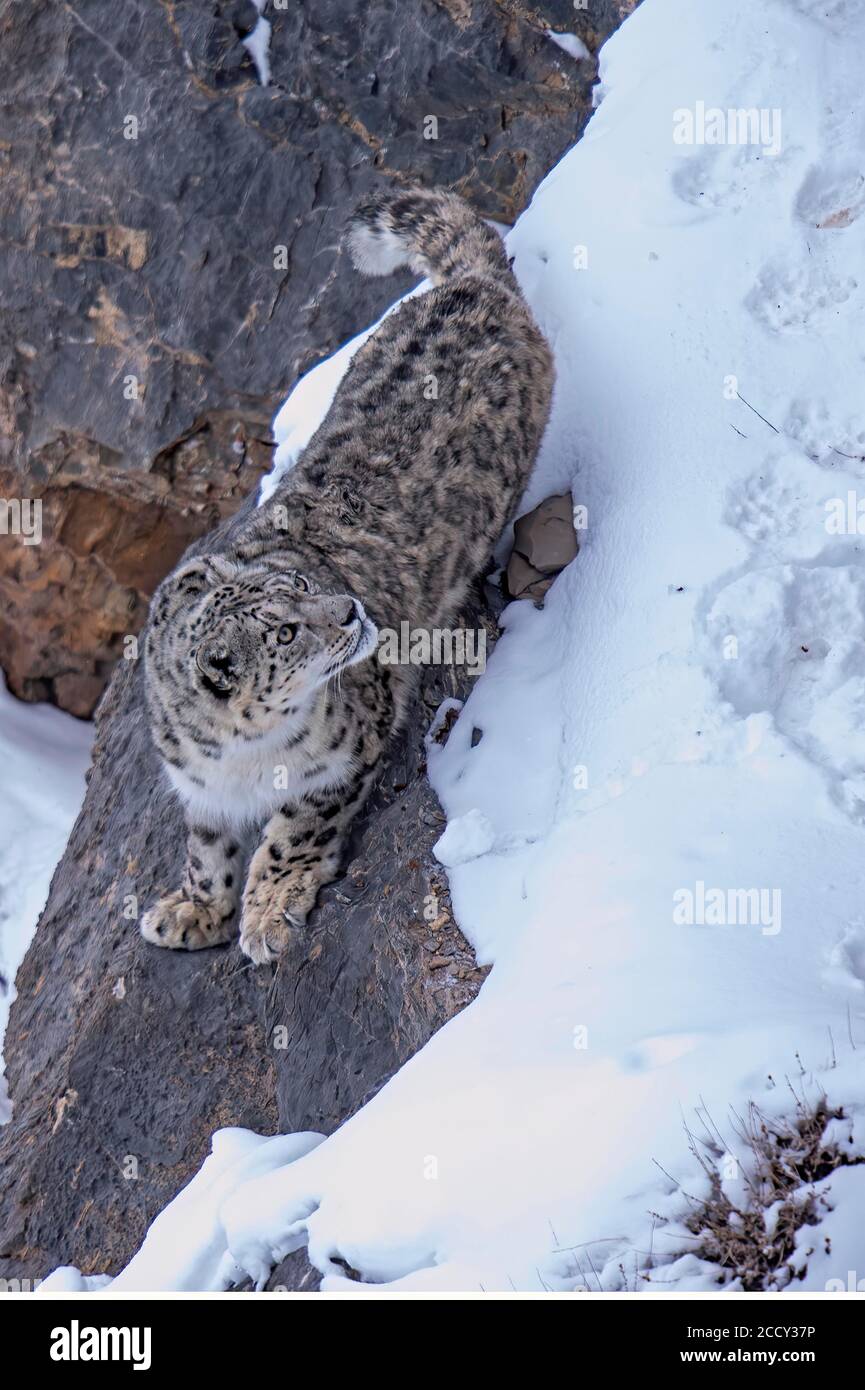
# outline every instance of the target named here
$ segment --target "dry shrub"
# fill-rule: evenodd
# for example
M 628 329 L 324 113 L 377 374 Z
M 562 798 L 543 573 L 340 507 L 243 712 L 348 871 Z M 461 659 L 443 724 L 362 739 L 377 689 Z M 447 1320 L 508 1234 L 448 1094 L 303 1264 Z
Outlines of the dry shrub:
M 794 1252 L 796 1233 L 804 1226 L 817 1224 L 822 1216 L 816 1184 L 840 1167 L 865 1162 L 865 1155 L 855 1158 L 824 1137 L 828 1122 L 845 1118 L 843 1110 L 830 1108 L 823 1096 L 813 1102 L 793 1092 L 797 1107 L 789 1119 L 768 1118 L 753 1101 L 746 1116 L 735 1119 L 738 1136 L 749 1152 L 742 1173 L 748 1200 L 737 1207 L 723 1189 L 719 1165 L 726 1151 L 719 1133 L 710 1125 L 707 1139 L 688 1134 L 690 1147 L 710 1181 L 711 1193 L 706 1200 L 687 1197 L 692 1209 L 684 1223 L 697 1240 L 694 1253 L 701 1259 L 717 1264 L 747 1291 L 763 1291 L 786 1286 L 796 1275 L 786 1263 Z

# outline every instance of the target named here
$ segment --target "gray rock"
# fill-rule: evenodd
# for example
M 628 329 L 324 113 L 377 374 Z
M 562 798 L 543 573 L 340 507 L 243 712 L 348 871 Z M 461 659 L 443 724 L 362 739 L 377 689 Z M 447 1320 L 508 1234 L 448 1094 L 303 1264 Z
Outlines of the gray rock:
M 233 0 L 133 0 L 33 6 L 29 0 L 10 0 L 0 18 L 0 239 L 0 496 L 43 498 L 45 536 L 37 557 L 15 538 L 6 536 L 0 560 L 0 654 L 13 691 L 27 699 L 49 699 L 83 717 L 90 714 L 129 633 L 140 629 L 153 588 L 193 539 L 233 512 L 266 466 L 269 423 L 275 407 L 300 374 L 381 311 L 408 280 L 366 281 L 349 270 L 339 246 L 348 211 L 374 182 L 412 178 L 456 186 L 488 216 L 510 223 L 589 117 L 592 63 L 576 62 L 548 40 L 544 26 L 579 31 L 593 47 L 632 5 L 595 0 L 585 12 L 558 0 L 297 0 L 268 10 L 272 83 L 261 88 L 244 43 L 255 7 Z
M 304 935 L 275 968 L 256 969 L 233 947 L 190 954 L 160 951 L 139 938 L 136 918 L 154 896 L 177 880 L 181 868 L 182 826 L 179 810 L 161 781 L 143 715 L 141 671 L 136 663 L 121 662 L 98 713 L 94 757 L 85 803 L 52 883 L 49 900 L 19 975 L 6 1040 L 7 1073 L 14 1118 L 0 1133 L 0 1276 L 42 1278 L 59 1263 L 73 1263 L 87 1272 L 116 1271 L 130 1258 L 154 1216 L 200 1166 L 214 1128 L 238 1124 L 264 1132 L 313 1129 L 329 1133 L 369 1099 L 442 1024 L 475 996 L 484 975 L 453 921 L 444 873 L 430 853 L 444 821 L 425 776 L 423 734 L 443 698 L 467 694 L 471 679 L 452 667 L 426 671 L 414 728 L 394 748 L 382 778 L 356 833 L 343 879 L 328 888 Z M 296 1254 L 276 1273 L 270 1283 L 318 1286 L 304 1258 Z M 448 957 L 446 968 L 433 969 L 423 943 L 432 935 Z M 217 549 L 233 523 L 226 524 L 207 545 Z

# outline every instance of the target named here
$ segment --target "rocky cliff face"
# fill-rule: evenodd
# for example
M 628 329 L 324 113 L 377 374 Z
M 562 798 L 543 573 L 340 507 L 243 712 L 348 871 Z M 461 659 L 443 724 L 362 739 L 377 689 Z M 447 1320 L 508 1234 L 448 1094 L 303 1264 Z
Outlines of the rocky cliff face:
M 271 413 L 298 375 L 392 301 L 401 283 L 363 281 L 345 265 L 338 243 L 349 207 L 376 180 L 414 177 L 463 189 L 486 215 L 510 222 L 588 117 L 592 62 L 574 60 L 549 40 L 544 27 L 579 31 L 593 48 L 633 4 L 459 0 L 300 0 L 270 5 L 272 85 L 261 86 L 243 42 L 257 16 L 249 4 L 196 0 L 35 7 L 13 1 L 0 16 L 3 255 L 0 273 L 0 497 L 43 501 L 42 544 L 5 534 L 0 545 L 0 655 L 16 693 L 89 715 L 156 583 L 193 540 L 217 524 L 216 548 L 267 462 Z M 254 970 L 235 948 L 183 956 L 146 947 L 137 933 L 139 912 L 180 873 L 179 814 L 160 783 L 144 720 L 138 663 L 121 659 L 101 708 L 89 790 L 19 977 L 5 1048 L 14 1119 L 0 1134 L 0 1276 L 39 1278 L 60 1262 L 116 1272 L 132 1253 L 154 1215 L 200 1165 L 214 1127 L 332 1130 L 371 1096 L 479 987 L 482 976 L 452 919 L 443 873 L 429 853 L 443 822 L 424 773 L 422 735 L 442 697 L 466 691 L 447 669 L 428 672 L 414 726 L 392 755 L 376 799 L 363 817 L 344 877 L 327 891 L 304 936 L 274 970 Z M 298 1254 L 275 1277 L 308 1288 L 316 1279 Z
M 444 822 L 425 775 L 423 734 L 443 698 L 467 692 L 472 678 L 452 667 L 427 670 L 415 726 L 394 749 L 371 805 L 358 828 L 343 878 L 326 890 L 307 930 L 277 967 L 253 968 L 236 946 L 191 954 L 157 950 L 138 937 L 137 918 L 153 898 L 180 879 L 183 837 L 181 815 L 157 767 L 145 722 L 139 663 L 122 661 L 99 711 L 94 756 L 85 803 L 56 876 L 33 944 L 20 970 L 5 1046 L 13 1119 L 0 1130 L 0 1277 L 40 1279 L 59 1264 L 72 1263 L 89 1272 L 118 1271 L 138 1246 L 150 1221 L 201 1164 L 214 1128 L 237 1124 L 265 1132 L 312 1129 L 328 1133 L 366 1101 L 435 1031 L 476 994 L 483 976 L 452 917 L 444 872 L 430 854 Z M 301 1256 L 294 1256 L 274 1276 L 278 1284 L 308 1287 L 317 1281 Z M 226 525 L 207 546 L 219 550 Z M 474 612 L 464 618 L 472 626 L 483 620 Z
M 268 464 L 272 411 L 300 374 L 383 308 L 399 286 L 366 283 L 345 265 L 338 245 L 349 209 L 375 180 L 417 178 L 464 190 L 486 215 L 510 223 L 588 117 L 594 63 L 575 59 L 551 42 L 545 30 L 578 31 L 593 49 L 634 3 L 595 0 L 583 11 L 566 0 L 293 0 L 268 2 L 270 83 L 263 87 L 245 42 L 259 16 L 251 0 L 78 1 L 75 6 L 37 6 L 13 0 L 0 15 L 0 54 L 4 99 L 0 114 L 0 307 L 0 499 L 39 498 L 43 503 L 41 545 L 3 534 L 0 549 L 0 659 L 16 695 L 53 701 L 82 717 L 90 714 L 128 635 L 141 627 L 151 591 L 191 541 L 234 511 Z

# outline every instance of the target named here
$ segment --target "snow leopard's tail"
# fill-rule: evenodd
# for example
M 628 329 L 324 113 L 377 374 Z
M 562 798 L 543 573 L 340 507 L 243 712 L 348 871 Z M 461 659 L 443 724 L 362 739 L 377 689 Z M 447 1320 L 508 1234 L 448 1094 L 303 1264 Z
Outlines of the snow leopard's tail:
M 386 275 L 405 265 L 437 282 L 464 275 L 509 274 L 509 262 L 501 239 L 457 194 L 441 189 L 427 189 L 411 186 L 377 194 L 361 204 L 354 213 L 348 236 L 348 244 L 355 266 L 367 275 Z

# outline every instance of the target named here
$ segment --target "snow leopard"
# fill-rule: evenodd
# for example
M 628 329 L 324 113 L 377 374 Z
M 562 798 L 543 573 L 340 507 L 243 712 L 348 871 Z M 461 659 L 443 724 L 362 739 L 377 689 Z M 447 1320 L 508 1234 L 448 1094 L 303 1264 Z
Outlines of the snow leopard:
M 276 960 L 306 923 L 320 888 L 338 876 L 350 826 L 371 792 L 387 743 L 405 722 L 418 674 L 416 665 L 385 664 L 376 654 L 379 629 L 445 629 L 483 571 L 529 480 L 549 414 L 554 376 L 551 352 L 526 303 L 501 238 L 462 198 L 450 191 L 409 186 L 373 195 L 357 209 L 347 235 L 349 253 L 360 272 L 383 276 L 406 264 L 432 284 L 387 315 L 351 360 L 326 417 L 266 503 L 250 510 L 221 553 L 200 553 L 182 562 L 154 593 L 144 642 L 146 698 L 152 739 L 185 813 L 187 844 L 182 883 L 147 910 L 140 927 L 147 942 L 192 951 L 228 942 L 239 933 L 241 951 L 258 965 Z

